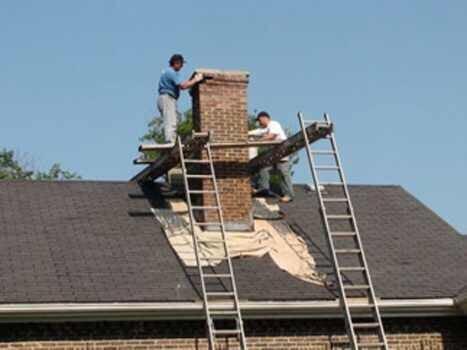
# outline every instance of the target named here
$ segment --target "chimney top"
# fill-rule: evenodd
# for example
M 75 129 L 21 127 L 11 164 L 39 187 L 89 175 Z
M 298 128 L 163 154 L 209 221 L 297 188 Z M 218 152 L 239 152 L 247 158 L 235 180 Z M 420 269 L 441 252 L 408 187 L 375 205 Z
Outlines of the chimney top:
M 205 78 L 218 80 L 229 81 L 247 82 L 250 75 L 249 71 L 238 70 L 228 70 L 214 69 L 202 68 L 198 68 L 194 71 L 193 75 L 197 73 L 202 73 Z
M 201 68 L 197 68 L 196 70 L 195 68 L 195 73 L 200 73 L 208 75 L 244 75 L 248 76 L 251 74 L 247 71 L 241 70 L 225 70 L 221 69 Z

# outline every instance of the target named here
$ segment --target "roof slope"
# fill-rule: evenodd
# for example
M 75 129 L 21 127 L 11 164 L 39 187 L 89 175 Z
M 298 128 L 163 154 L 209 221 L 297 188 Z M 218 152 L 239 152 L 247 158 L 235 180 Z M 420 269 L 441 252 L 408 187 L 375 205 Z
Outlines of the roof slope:
M 196 277 L 180 263 L 154 218 L 144 214 L 151 205 L 161 205 L 157 193 L 150 189 L 143 189 L 145 197 L 135 198 L 134 194 L 142 192 L 135 183 L 94 181 L 54 182 L 4 181 L 0 185 L 0 303 L 90 302 L 188 301 L 198 299 Z M 467 240 L 441 219 L 399 186 L 350 186 L 351 191 L 364 245 L 378 295 L 384 298 L 431 298 L 455 296 L 467 280 Z M 299 300 L 334 299 L 334 295 L 324 288 L 303 282 L 278 269 L 269 257 L 236 259 L 234 265 L 241 299 L 262 300 Z M 293 203 L 281 205 L 290 225 L 307 240 L 321 270 L 329 273 L 331 265 L 314 192 L 307 192 L 303 186 L 297 186 L 297 198 Z
M 467 302 L 467 284 L 465 287 L 461 289 L 456 297 L 459 301 L 463 301 Z

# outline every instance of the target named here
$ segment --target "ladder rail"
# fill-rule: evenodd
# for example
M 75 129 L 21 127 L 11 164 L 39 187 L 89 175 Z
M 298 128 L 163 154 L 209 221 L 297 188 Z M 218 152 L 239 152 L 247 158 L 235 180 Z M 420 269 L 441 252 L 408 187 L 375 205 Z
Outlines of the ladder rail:
M 186 199 L 188 207 L 189 217 L 191 230 L 196 262 L 198 267 L 198 271 L 200 275 L 201 285 L 203 297 L 203 301 L 205 313 L 205 316 L 208 322 L 212 322 L 211 321 L 208 308 L 208 303 L 206 287 L 204 279 L 204 271 L 203 271 L 199 254 L 198 247 L 197 235 L 195 233 L 195 220 L 193 214 L 192 208 L 191 197 L 188 191 L 189 188 L 188 179 L 186 176 L 187 171 L 184 157 L 182 143 L 179 135 L 177 138 L 177 146 L 179 150 L 180 157 L 186 195 Z M 212 348 L 214 348 L 215 340 L 210 328 L 209 326 L 208 331 L 209 343 Z
M 349 191 L 348 186 L 342 164 L 336 140 L 333 131 L 330 135 L 331 144 L 334 151 L 334 155 L 338 169 L 339 175 L 343 184 L 344 192 L 348 202 L 349 211 L 352 218 L 352 224 L 356 234 L 357 245 L 360 249 L 360 256 L 364 269 L 364 273 L 370 288 L 370 292 L 371 300 L 375 306 L 374 310 L 377 320 L 381 327 L 379 330 L 380 335 L 387 349 L 387 341 L 383 326 L 382 320 L 376 295 L 365 253 L 361 239 L 359 228 L 357 222 L 353 205 Z M 324 113 L 324 119 L 329 123 L 331 122 L 328 114 Z
M 335 264 L 333 264 L 334 272 L 338 279 L 340 301 L 345 311 L 345 319 L 346 327 L 351 336 L 351 340 L 353 344 L 357 343 L 356 335 L 353 329 L 351 320 L 349 307 L 346 299 L 344 295 L 343 284 L 341 273 Z M 309 144 L 308 136 L 303 132 L 306 146 L 305 147 L 308 161 L 309 165 L 312 175 L 319 201 L 321 210 L 325 210 L 325 208 L 320 188 L 318 187 L 320 186 L 318 176 L 316 170 L 314 166 L 314 159 Z M 337 261 L 337 257 L 335 250 L 334 243 L 330 234 L 327 234 L 327 240 L 330 247 L 331 253 L 333 257 L 333 261 Z M 321 213 L 325 226 L 327 232 L 330 232 L 330 225 L 326 216 L 322 211 Z M 305 131 L 305 126 L 301 112 L 298 115 L 300 124 L 302 131 Z
M 305 132 L 305 124 L 302 113 L 298 113 L 298 117 L 303 134 L 306 141 L 306 151 L 308 161 L 317 192 L 318 197 L 321 210 L 321 215 L 323 219 L 327 234 L 327 239 L 333 259 L 333 268 L 338 280 L 340 299 L 345 315 L 345 323 L 353 349 L 358 350 L 362 343 L 359 343 L 356 335 L 350 307 L 348 303 L 341 271 L 345 271 L 345 268 L 341 268 L 337 256 L 330 224 L 329 221 L 333 216 L 327 214 L 325 203 L 326 199 L 323 196 L 320 189 L 320 181 L 318 171 L 320 167 L 315 165 L 315 161 L 310 146 L 308 138 Z M 381 342 L 375 344 L 387 350 L 388 346 L 386 337 L 372 281 L 363 247 L 355 214 L 342 165 L 336 140 L 333 131 L 328 137 L 331 143 L 332 151 L 326 151 L 326 154 L 332 154 L 335 162 L 336 166 L 333 170 L 337 171 L 341 182 L 339 185 L 343 187 L 345 200 L 347 204 L 349 213 L 349 219 L 355 234 L 352 236 L 356 238 L 357 251 L 359 249 L 359 260 L 361 265 L 361 269 L 368 285 L 369 295 L 369 304 L 373 305 L 372 311 L 373 317 L 378 325 L 378 333 Z M 329 116 L 325 113 L 324 117 L 325 123 L 332 124 Z
M 234 295 L 234 300 L 235 310 L 237 314 L 237 320 L 236 318 L 237 326 L 240 331 L 240 343 L 242 349 L 247 349 L 246 340 L 242 319 L 240 305 L 238 296 L 238 292 L 235 279 L 233 266 L 227 242 L 222 207 L 219 194 L 217 180 L 215 173 L 215 169 L 213 164 L 211 147 L 209 143 L 206 143 L 206 148 L 208 156 L 210 169 L 212 174 L 214 193 L 215 191 L 216 205 L 218 208 L 218 215 L 220 223 L 221 235 L 226 256 L 228 265 L 229 272 L 231 275 L 231 284 Z
M 204 149 L 207 154 L 207 158 L 203 163 L 208 164 L 210 173 L 209 176 L 213 187 L 213 191 L 193 190 L 190 189 L 189 179 L 196 178 L 200 179 L 208 178 L 189 174 L 186 164 L 192 162 L 184 158 L 183 147 L 180 137 L 177 137 L 177 143 L 179 150 L 189 215 L 191 232 L 192 230 L 195 259 L 197 264 L 201 282 L 201 288 L 203 296 L 203 302 L 207 324 L 209 346 L 210 350 L 216 349 L 216 335 L 236 335 L 239 341 L 241 350 L 247 350 L 246 338 L 244 330 L 238 294 L 230 252 L 228 247 L 223 214 L 215 171 L 210 143 L 206 143 Z M 216 211 L 218 219 L 216 226 L 220 228 L 221 238 L 215 241 L 223 244 L 224 255 L 221 259 L 227 262 L 228 273 L 216 274 L 205 272 L 202 265 L 202 261 L 218 260 L 218 258 L 209 258 L 201 257 L 200 247 L 199 245 L 200 241 L 195 233 L 195 227 L 204 224 L 196 221 L 193 212 L 196 210 L 209 210 Z M 206 283 L 206 279 L 211 279 L 216 276 L 229 279 L 231 291 L 219 292 L 208 291 Z M 215 206 L 193 206 L 191 196 L 193 194 L 201 194 L 203 193 L 210 193 L 214 195 L 215 199 Z M 215 296 L 228 296 L 233 298 L 233 309 L 229 308 L 227 309 L 211 308 L 209 297 Z M 235 319 L 236 329 L 216 329 L 214 318 L 218 319 L 218 315 L 225 316 L 233 316 L 229 319 Z

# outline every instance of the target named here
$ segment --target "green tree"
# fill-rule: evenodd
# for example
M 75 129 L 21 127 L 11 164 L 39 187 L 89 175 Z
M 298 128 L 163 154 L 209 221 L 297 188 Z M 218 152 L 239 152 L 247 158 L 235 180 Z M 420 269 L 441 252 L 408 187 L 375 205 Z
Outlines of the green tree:
M 147 125 L 148 129 L 144 135 L 138 139 L 141 141 L 144 142 L 165 143 L 163 120 L 162 117 L 158 116 L 150 120 Z M 177 134 L 183 138 L 191 134 L 193 129 L 193 125 L 192 110 L 190 109 L 183 113 L 180 117 L 178 121 L 177 128 Z M 148 151 L 144 153 L 144 159 L 156 159 L 160 152 L 154 151 Z
M 0 152 L 0 180 L 13 180 L 17 179 L 30 180 L 65 180 L 80 179 L 81 177 L 76 173 L 61 169 L 61 164 L 57 163 L 53 164 L 51 168 L 47 171 L 34 171 L 24 162 L 20 161 L 12 150 L 2 149 Z
M 147 125 L 148 129 L 146 133 L 141 137 L 140 136 L 140 141 L 146 141 L 158 143 L 164 143 L 165 141 L 163 125 L 163 121 L 162 117 L 158 116 L 150 120 L 150 121 Z M 179 118 L 177 126 L 177 134 L 181 136 L 182 138 L 192 133 L 193 126 L 192 111 L 193 110 L 189 109 L 182 114 Z

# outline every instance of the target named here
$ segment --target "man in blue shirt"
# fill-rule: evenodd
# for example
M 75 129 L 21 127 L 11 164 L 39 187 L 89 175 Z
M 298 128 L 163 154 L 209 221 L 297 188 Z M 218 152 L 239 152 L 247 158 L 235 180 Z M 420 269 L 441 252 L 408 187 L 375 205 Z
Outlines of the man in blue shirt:
M 169 60 L 170 67 L 163 72 L 159 80 L 158 89 L 159 95 L 157 101 L 157 105 L 164 123 L 164 134 L 166 142 L 174 142 L 176 137 L 177 122 L 178 118 L 177 104 L 177 100 L 180 94 L 180 90 L 188 89 L 203 79 L 203 76 L 199 73 L 190 79 L 183 81 L 180 75 L 180 71 L 185 63 L 183 56 L 179 54 L 174 54 Z

